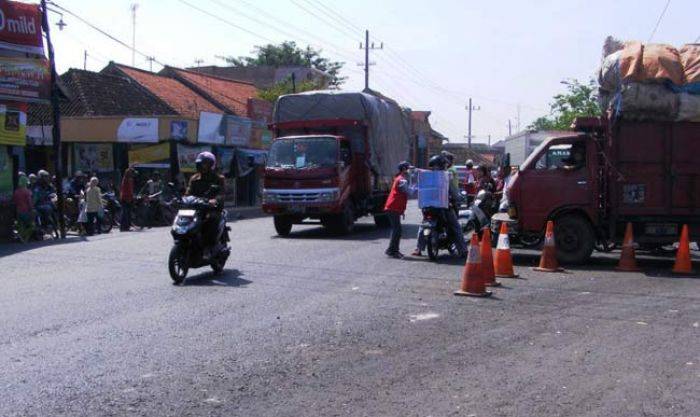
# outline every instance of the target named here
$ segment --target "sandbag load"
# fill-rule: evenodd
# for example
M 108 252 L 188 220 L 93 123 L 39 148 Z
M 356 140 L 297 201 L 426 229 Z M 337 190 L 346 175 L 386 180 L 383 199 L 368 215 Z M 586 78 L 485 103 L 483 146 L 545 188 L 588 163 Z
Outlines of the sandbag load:
M 689 44 L 678 50 L 672 46 L 659 44 L 642 44 L 638 42 L 626 42 L 613 51 L 608 50 L 603 60 L 599 73 L 599 97 L 601 106 L 604 111 L 610 109 L 621 117 L 632 120 L 687 121 L 700 121 L 700 103 L 694 94 L 700 95 L 700 44 Z

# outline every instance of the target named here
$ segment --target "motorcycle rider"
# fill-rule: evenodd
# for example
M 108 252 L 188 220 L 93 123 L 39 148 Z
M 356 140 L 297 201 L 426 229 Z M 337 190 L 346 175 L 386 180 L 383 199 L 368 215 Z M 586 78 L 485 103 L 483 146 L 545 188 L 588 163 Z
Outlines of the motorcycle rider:
M 36 184 L 33 191 L 33 202 L 42 224 L 47 225 L 52 225 L 57 236 L 58 234 L 54 213 L 55 213 L 55 206 L 52 199 L 56 192 L 51 182 L 50 174 L 46 170 L 41 170 L 38 172 Z
M 215 156 L 210 152 L 205 151 L 198 154 L 195 161 L 197 172 L 191 177 L 185 194 L 200 198 L 208 199 L 209 203 L 213 209 L 208 212 L 202 228 L 203 240 L 205 251 L 205 258 L 210 256 L 212 252 L 211 247 L 216 244 L 215 240 L 223 206 L 223 199 L 225 183 L 224 177 L 215 172 L 216 162 Z M 212 193 L 212 186 L 216 187 L 215 194 Z
M 461 198 L 458 188 L 452 186 L 452 184 L 449 184 L 449 195 L 450 207 L 442 209 L 445 218 L 450 232 L 453 237 L 457 252 L 460 257 L 465 257 L 467 252 L 467 248 L 463 233 L 454 208 L 458 206 Z M 440 155 L 436 155 L 430 158 L 428 166 L 431 170 L 442 171 L 446 170 L 447 164 L 446 158 Z M 425 239 L 423 235 L 423 229 L 421 225 L 418 230 L 417 247 L 412 254 L 414 256 L 422 256 L 422 251 L 426 245 Z

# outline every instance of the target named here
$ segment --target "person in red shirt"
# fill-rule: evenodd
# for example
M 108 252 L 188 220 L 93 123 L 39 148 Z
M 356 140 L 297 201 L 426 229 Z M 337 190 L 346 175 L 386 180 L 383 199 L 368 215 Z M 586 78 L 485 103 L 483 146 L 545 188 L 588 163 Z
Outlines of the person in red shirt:
M 122 213 L 120 223 L 120 231 L 129 231 L 131 224 L 131 215 L 134 198 L 134 184 L 135 170 L 132 168 L 126 168 L 120 187 L 120 196 Z
M 392 228 L 390 242 L 389 246 L 385 252 L 388 256 L 399 259 L 405 257 L 399 250 L 399 246 L 402 233 L 401 218 L 406 209 L 408 197 L 409 187 L 407 176 L 408 172 L 411 167 L 408 162 L 404 161 L 398 165 L 398 173 L 394 179 L 390 193 L 384 208 Z

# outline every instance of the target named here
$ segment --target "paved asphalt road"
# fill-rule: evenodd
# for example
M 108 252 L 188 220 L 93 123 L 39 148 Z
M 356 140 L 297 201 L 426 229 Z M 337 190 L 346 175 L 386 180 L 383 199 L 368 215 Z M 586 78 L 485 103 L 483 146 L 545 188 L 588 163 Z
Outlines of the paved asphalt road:
M 700 279 L 668 277 L 671 261 L 645 260 L 646 273 L 614 273 L 612 257 L 597 258 L 591 267 L 553 274 L 536 273 L 527 268 L 538 260 L 534 254 L 516 255 L 522 280 L 505 280 L 492 299 L 467 299 L 452 296 L 459 283 L 460 262 L 445 259 L 437 265 L 423 259 L 389 260 L 384 255 L 387 231 L 376 231 L 366 219 L 349 238 L 330 237 L 318 226 L 298 226 L 290 239 L 275 238 L 270 218 L 233 222 L 233 253 L 224 276 L 213 277 L 203 268 L 183 287 L 171 286 L 165 263 L 171 242 L 166 229 L 109 235 L 51 245 L 0 245 L 0 416 L 453 416 L 699 416 L 700 410 Z M 404 252 L 411 250 L 416 225 L 405 225 Z M 407 217 L 418 218 L 414 208 Z

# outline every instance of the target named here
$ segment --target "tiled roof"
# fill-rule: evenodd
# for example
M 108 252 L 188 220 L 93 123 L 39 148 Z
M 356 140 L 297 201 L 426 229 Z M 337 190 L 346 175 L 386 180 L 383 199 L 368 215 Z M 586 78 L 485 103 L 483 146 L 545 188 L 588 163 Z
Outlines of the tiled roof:
M 114 74 L 119 73 L 123 74 L 132 79 L 165 102 L 179 114 L 195 118 L 198 118 L 201 111 L 221 113 L 222 109 L 193 90 L 177 80 L 172 78 L 146 71 L 115 63 L 111 63 L 101 72 Z
M 59 77 L 70 97 L 60 101 L 60 110 L 62 116 L 130 116 L 163 115 L 176 114 L 174 110 L 165 103 L 126 77 L 75 69 L 70 69 Z M 29 109 L 28 120 L 29 125 L 52 124 L 50 105 L 31 104 Z
M 173 77 L 182 82 L 205 97 L 224 107 L 229 112 L 241 116 L 247 116 L 247 111 L 246 103 L 248 98 L 257 96 L 258 91 L 252 83 L 234 80 L 195 72 L 171 67 L 166 67 L 161 72 L 161 74 Z

